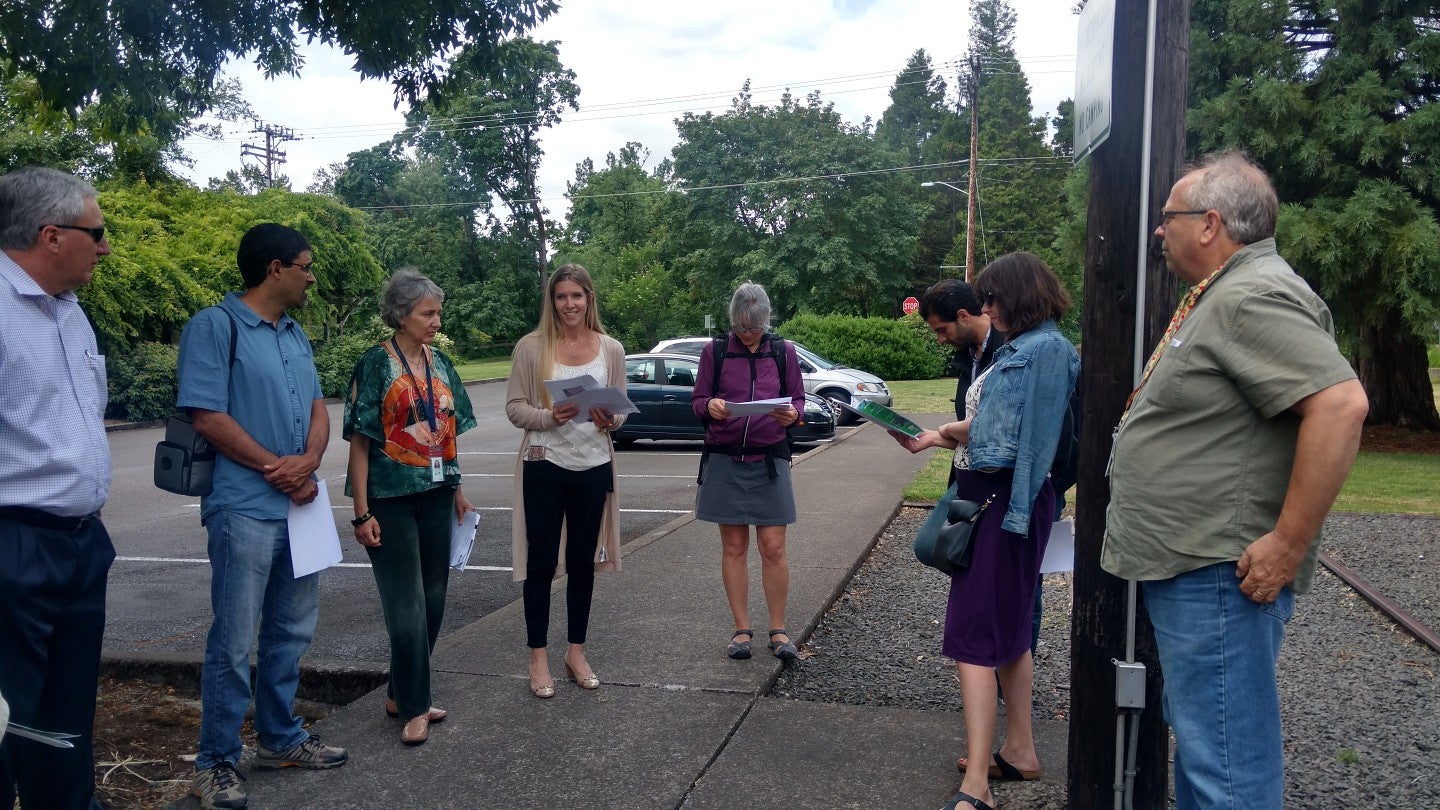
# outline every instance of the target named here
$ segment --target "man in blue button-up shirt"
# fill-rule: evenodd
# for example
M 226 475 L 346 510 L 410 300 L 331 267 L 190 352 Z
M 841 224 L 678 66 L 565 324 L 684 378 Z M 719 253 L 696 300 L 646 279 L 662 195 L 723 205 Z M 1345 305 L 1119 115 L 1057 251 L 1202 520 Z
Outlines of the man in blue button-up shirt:
M 251 696 L 249 650 L 260 623 L 254 724 L 259 740 L 256 767 L 330 768 L 344 764 L 347 754 L 310 736 L 293 710 L 301 656 L 311 643 L 318 614 L 318 573 L 294 578 L 287 523 L 290 504 L 307 504 L 318 495 L 314 476 L 329 438 L 329 422 L 307 335 L 285 310 L 303 306 L 314 279 L 310 246 L 302 233 L 271 222 L 252 227 L 241 239 L 237 259 L 247 289 L 194 316 L 180 339 L 178 407 L 191 409 L 196 430 L 219 450 L 212 493 L 202 498 L 202 522 L 208 530 L 208 552 L 212 567 L 212 625 L 208 635 L 202 679 L 202 721 L 193 792 L 205 807 L 240 808 L 247 802 L 236 773 L 242 750 L 240 730 Z
M 94 808 L 92 735 L 108 572 L 116 552 L 98 516 L 111 482 L 110 457 L 103 422 L 107 393 L 105 361 L 74 290 L 88 283 L 99 260 L 110 253 L 95 188 L 58 170 L 31 167 L 0 176 L 0 446 L 0 643 L 0 689 L 11 708 L 10 722 L 72 737 L 73 748 L 59 748 L 7 733 L 0 745 L 0 808 L 12 808 L 17 794 L 24 808 Z

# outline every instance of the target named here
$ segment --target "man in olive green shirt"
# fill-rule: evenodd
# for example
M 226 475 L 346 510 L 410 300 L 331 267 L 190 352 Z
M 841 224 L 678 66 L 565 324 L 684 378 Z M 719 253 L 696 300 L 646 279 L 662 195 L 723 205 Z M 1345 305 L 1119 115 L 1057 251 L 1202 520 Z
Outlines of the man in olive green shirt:
M 1157 226 L 1168 268 L 1192 288 L 1152 359 L 1115 437 L 1102 568 L 1118 576 L 1139 580 L 1156 636 L 1165 684 L 1164 711 L 1177 739 L 1175 778 L 1178 809 L 1220 807 L 1282 808 L 1283 756 L 1275 662 L 1296 594 L 1309 589 L 1315 566 L 1320 528 L 1354 460 L 1368 404 L 1363 390 L 1335 343 L 1328 308 L 1277 253 L 1273 237 L 1278 201 L 1266 174 L 1238 152 L 1209 156 L 1175 183 Z

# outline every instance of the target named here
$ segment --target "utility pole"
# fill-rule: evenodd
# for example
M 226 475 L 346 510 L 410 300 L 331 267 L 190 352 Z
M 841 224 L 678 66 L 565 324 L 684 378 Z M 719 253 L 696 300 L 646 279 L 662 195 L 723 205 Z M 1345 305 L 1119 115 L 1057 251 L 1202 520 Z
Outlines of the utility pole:
M 1117 738 L 1116 659 L 1125 659 L 1127 583 L 1103 571 L 1099 564 L 1110 492 L 1105 470 L 1116 425 L 1135 381 L 1136 366 L 1157 342 L 1176 304 L 1178 285 L 1153 249 L 1153 233 L 1142 233 L 1141 218 L 1152 219 L 1168 195 L 1184 155 L 1190 0 L 1157 3 L 1153 104 L 1151 117 L 1148 201 L 1142 211 L 1141 179 L 1145 137 L 1145 88 L 1149 0 L 1115 0 L 1110 136 L 1091 154 L 1084 278 L 1083 362 L 1079 384 L 1083 406 L 1076 511 L 1074 588 L 1077 595 L 1071 630 L 1071 713 L 1069 731 L 1068 806 L 1074 810 L 1106 810 L 1120 806 L 1115 786 L 1124 776 L 1116 773 Z M 1140 716 L 1133 807 L 1140 808 L 1166 807 L 1168 736 L 1161 712 L 1161 679 L 1153 632 L 1142 606 L 1137 615 L 1135 660 L 1145 664 L 1145 705 Z M 1144 304 L 1142 351 L 1136 352 L 1136 299 Z M 1149 242 L 1143 294 L 1139 288 L 1139 254 Z
M 259 158 L 264 161 L 268 188 L 275 187 L 275 167 L 286 162 L 286 153 L 277 148 L 278 144 L 299 139 L 291 128 L 266 124 L 255 118 L 252 132 L 263 133 L 265 137 L 265 147 L 243 143 L 241 155 Z
M 972 284 L 974 279 L 974 235 L 977 201 L 978 118 L 979 61 L 978 56 L 972 52 L 969 59 L 971 68 L 970 95 L 970 137 L 969 170 L 967 201 L 967 226 L 966 237 L 965 278 L 966 284 Z

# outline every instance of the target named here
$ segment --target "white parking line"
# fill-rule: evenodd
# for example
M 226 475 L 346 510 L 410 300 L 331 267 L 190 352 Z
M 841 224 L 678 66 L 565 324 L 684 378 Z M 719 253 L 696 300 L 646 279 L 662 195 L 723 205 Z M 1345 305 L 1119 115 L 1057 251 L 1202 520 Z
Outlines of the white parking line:
M 113 559 L 119 562 L 177 563 L 209 564 L 209 560 L 205 558 L 175 558 L 118 556 Z M 489 571 L 494 572 L 508 572 L 513 571 L 513 567 L 503 566 L 466 566 L 465 570 Z M 347 563 L 341 562 L 332 567 L 353 568 L 371 568 L 370 563 Z
M 693 510 L 687 509 L 648 509 L 620 508 L 620 513 L 651 514 L 670 514 L 681 515 L 688 514 Z M 506 506 L 500 506 L 486 507 L 474 507 L 478 511 L 501 511 L 508 512 L 512 511 L 512 507 Z M 332 511 L 348 510 L 352 507 L 340 505 L 332 505 Z M 188 508 L 198 509 L 201 504 L 195 503 L 184 505 Z
M 647 474 L 627 474 L 621 473 L 617 476 L 623 479 L 642 478 L 665 479 L 694 479 L 694 474 L 679 475 Z M 462 473 L 462 477 L 493 478 L 513 478 L 513 473 L 484 474 L 480 473 Z

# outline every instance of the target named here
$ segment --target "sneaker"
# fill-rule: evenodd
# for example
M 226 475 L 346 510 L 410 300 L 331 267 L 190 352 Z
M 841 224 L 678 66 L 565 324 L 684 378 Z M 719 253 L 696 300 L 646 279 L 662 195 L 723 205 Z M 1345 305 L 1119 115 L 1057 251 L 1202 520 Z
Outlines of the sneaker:
M 244 778 L 232 764 L 223 761 L 211 768 L 198 772 L 192 784 L 191 793 L 200 799 L 201 807 L 207 810 L 238 810 L 247 806 L 248 798 L 239 784 Z
M 334 768 L 343 765 L 348 759 L 348 754 L 344 749 L 323 745 L 318 738 L 312 735 L 301 743 L 287 750 L 280 752 L 272 751 L 263 745 L 259 745 L 255 763 L 255 768 L 267 770 L 292 767 L 316 770 Z

